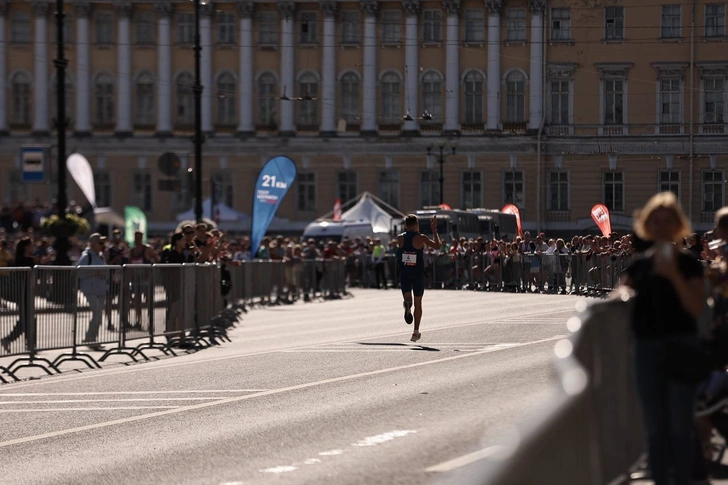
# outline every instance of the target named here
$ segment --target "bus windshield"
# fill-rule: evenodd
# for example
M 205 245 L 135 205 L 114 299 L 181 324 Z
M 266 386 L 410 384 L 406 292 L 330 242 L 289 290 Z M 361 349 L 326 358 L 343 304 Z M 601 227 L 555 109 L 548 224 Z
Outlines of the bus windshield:
M 444 237 L 448 235 L 447 222 L 446 220 L 438 218 L 437 223 L 437 230 L 440 236 Z M 422 219 L 420 222 L 420 231 L 422 234 L 432 237 L 432 232 L 429 220 Z

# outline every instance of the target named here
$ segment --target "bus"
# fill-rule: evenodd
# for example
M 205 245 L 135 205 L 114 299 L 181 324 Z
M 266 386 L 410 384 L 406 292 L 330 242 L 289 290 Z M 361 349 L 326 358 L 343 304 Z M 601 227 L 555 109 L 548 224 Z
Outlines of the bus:
M 483 237 L 487 240 L 502 240 L 513 241 L 517 237 L 518 233 L 516 216 L 512 214 L 499 211 L 480 208 L 475 209 L 468 209 L 468 212 L 475 214 L 479 220 L 479 229 Z
M 430 220 L 434 215 L 437 219 L 437 226 L 439 235 L 444 239 L 448 241 L 461 238 L 474 239 L 480 236 L 480 225 L 478 217 L 476 214 L 466 211 L 454 209 L 448 210 L 437 207 L 426 207 L 413 213 L 418 217 L 420 223 L 420 232 L 431 237 L 432 233 L 430 226 Z

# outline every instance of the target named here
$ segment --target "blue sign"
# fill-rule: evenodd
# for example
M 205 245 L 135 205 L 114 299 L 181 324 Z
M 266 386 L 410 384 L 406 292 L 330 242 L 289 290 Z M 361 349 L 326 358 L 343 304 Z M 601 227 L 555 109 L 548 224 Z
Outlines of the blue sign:
M 20 158 L 22 173 L 22 179 L 24 183 L 44 183 L 46 179 L 45 149 L 41 147 L 22 147 L 20 153 Z
M 251 230 L 251 256 L 255 256 L 273 218 L 283 198 L 296 179 L 297 171 L 295 163 L 286 156 L 276 156 L 269 160 L 264 166 L 259 174 L 255 188 L 253 203 Z

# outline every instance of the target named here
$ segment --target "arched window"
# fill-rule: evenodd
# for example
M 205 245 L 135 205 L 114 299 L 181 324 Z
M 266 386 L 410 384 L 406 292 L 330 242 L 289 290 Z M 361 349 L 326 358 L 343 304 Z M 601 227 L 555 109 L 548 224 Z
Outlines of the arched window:
M 65 75 L 65 116 L 67 120 L 73 120 L 73 110 L 74 106 L 73 102 L 74 98 L 73 83 L 68 72 Z M 57 78 L 54 73 L 49 87 L 50 93 L 50 103 L 51 101 L 50 111 L 52 114 L 52 119 L 55 126 L 57 126 L 58 118 Z
M 484 122 L 483 113 L 483 95 L 484 79 L 481 73 L 475 71 L 471 71 L 464 77 L 464 101 L 465 123 L 476 124 Z
M 178 75 L 175 82 L 177 98 L 176 103 L 177 111 L 176 116 L 177 124 L 184 126 L 191 126 L 194 122 L 194 110 L 193 79 L 190 73 L 185 72 Z
M 434 120 L 442 120 L 442 112 L 441 108 L 442 104 L 442 80 L 440 75 L 433 71 L 428 71 L 423 77 L 422 81 L 423 103 L 423 109 L 432 115 Z
M 341 77 L 341 118 L 345 119 L 348 123 L 358 123 L 359 115 L 359 89 L 360 85 L 358 77 L 353 73 L 350 72 Z
M 299 97 L 304 98 L 300 101 L 298 115 L 298 124 L 304 126 L 312 127 L 318 125 L 318 100 L 305 98 L 318 98 L 318 81 L 315 75 L 311 73 L 304 73 L 299 79 L 298 85 L 299 89 Z
M 12 120 L 13 124 L 22 125 L 28 125 L 31 123 L 30 114 L 31 90 L 31 82 L 29 76 L 25 73 L 19 72 L 14 74 L 11 80 L 12 100 Z
M 525 121 L 525 77 L 520 71 L 513 71 L 506 77 L 506 121 L 512 123 L 521 123 Z
M 155 120 L 155 84 L 153 76 L 148 72 L 143 72 L 137 79 L 135 87 L 136 92 L 135 103 L 135 124 L 142 126 L 150 126 L 154 124 Z
M 388 72 L 382 76 L 381 81 L 382 111 L 382 117 L 385 123 L 401 123 L 402 117 L 400 102 L 401 96 L 401 86 L 402 82 L 399 75 L 392 72 Z
M 258 79 L 258 124 L 265 126 L 273 126 L 277 125 L 276 114 L 276 87 L 277 83 L 274 75 L 270 73 L 264 73 Z
M 218 77 L 216 88 L 217 88 L 217 123 L 220 125 L 231 125 L 235 123 L 235 117 L 236 85 L 234 77 L 228 71 Z
M 108 126 L 112 124 L 114 120 L 114 82 L 112 77 L 108 74 L 102 74 L 96 77 L 94 88 L 95 96 L 95 123 L 100 126 Z

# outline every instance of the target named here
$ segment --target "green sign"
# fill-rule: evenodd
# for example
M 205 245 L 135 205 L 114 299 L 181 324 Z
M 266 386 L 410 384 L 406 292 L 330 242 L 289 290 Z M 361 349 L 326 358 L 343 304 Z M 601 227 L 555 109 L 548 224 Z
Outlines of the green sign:
M 147 219 L 145 213 L 139 208 L 132 206 L 127 206 L 125 209 L 125 241 L 132 247 L 134 243 L 134 233 L 140 230 L 143 234 L 143 241 L 146 245 L 147 239 Z

